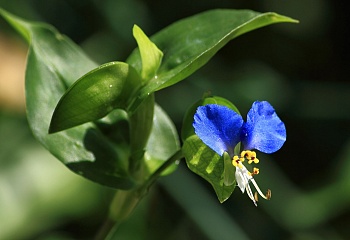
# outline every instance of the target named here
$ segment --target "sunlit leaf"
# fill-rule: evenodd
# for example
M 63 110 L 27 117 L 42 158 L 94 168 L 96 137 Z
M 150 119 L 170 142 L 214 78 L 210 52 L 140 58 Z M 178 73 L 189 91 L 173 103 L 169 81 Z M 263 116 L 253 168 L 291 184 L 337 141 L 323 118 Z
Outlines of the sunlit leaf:
M 48 133 L 51 117 L 58 102 L 69 86 L 86 73 L 98 66 L 85 55 L 81 49 L 66 37 L 62 35 L 55 29 L 51 26 L 44 24 L 25 21 L 0 9 L 0 13 L 18 32 L 22 34 L 29 44 L 29 52 L 27 61 L 26 80 L 25 88 L 26 92 L 26 100 L 27 116 L 30 127 L 36 139 L 64 164 L 78 174 L 96 182 L 109 186 L 117 188 L 128 189 L 134 186 L 133 180 L 129 176 L 127 159 L 129 153 L 129 149 L 122 145 L 117 146 L 108 138 L 93 124 L 89 123 L 61 132 L 49 135 Z
M 142 67 L 141 76 L 144 81 L 148 81 L 150 79 L 154 77 L 156 77 L 156 73 L 161 63 L 162 58 L 163 54 L 157 47 L 145 34 L 137 25 L 134 25 L 133 30 L 133 34 L 138 44 L 138 49 L 139 49 L 142 62 Z
M 170 25 L 150 38 L 164 54 L 162 63 L 157 73 L 157 77 L 150 80 L 141 90 L 137 99 L 129 109 L 134 110 L 147 95 L 153 92 L 172 85 L 186 78 L 205 64 L 226 44 L 231 40 L 245 33 L 261 27 L 280 22 L 297 22 L 296 20 L 274 13 L 260 13 L 248 10 L 234 10 L 221 9 L 217 10 L 212 10 L 189 17 Z M 142 68 L 142 62 L 139 51 L 136 49 L 128 59 L 127 62 L 136 68 L 140 73 Z
M 188 168 L 209 182 L 213 187 L 219 200 L 221 203 L 228 199 L 231 195 L 235 187 L 235 183 L 228 186 L 224 184 L 224 162 L 222 157 L 217 154 L 207 146 L 195 135 L 187 138 L 183 146 L 183 151 L 186 161 Z
M 118 62 L 113 62 L 111 63 L 105 64 L 93 70 L 82 77 L 71 86 L 62 97 L 56 107 L 52 118 L 49 131 L 51 133 L 63 130 L 88 122 L 97 120 L 105 116 L 113 110 L 117 108 L 125 108 L 129 100 L 141 82 L 140 78 L 136 71 L 126 63 Z

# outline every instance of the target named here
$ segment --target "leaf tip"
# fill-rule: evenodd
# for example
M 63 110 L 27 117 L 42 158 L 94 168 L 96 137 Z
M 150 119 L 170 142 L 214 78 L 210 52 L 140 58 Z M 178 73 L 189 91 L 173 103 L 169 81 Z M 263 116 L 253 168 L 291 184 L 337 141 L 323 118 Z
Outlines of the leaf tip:
M 49 128 L 47 133 L 49 134 L 53 134 L 58 132 L 61 130 L 57 130 L 54 126 L 50 124 Z
M 51 119 L 50 124 L 48 130 L 48 134 L 53 134 L 59 132 L 63 130 L 65 130 L 65 128 L 60 127 L 60 126 L 55 119 L 55 114 L 54 114 Z

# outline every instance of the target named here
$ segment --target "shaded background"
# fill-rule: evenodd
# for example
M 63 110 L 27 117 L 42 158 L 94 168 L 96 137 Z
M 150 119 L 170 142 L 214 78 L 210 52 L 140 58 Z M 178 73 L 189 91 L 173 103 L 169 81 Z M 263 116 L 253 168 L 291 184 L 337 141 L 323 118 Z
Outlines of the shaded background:
M 156 99 L 174 121 L 179 130 L 184 112 L 208 90 L 233 102 L 244 116 L 254 100 L 268 100 L 275 108 L 287 127 L 287 142 L 281 150 L 271 156 L 259 154 L 261 174 L 255 178 L 262 189 L 272 188 L 272 201 L 260 201 L 257 209 L 248 198 L 236 190 L 228 201 L 223 204 L 219 203 L 211 186 L 188 170 L 183 162 L 175 173 L 161 179 L 127 222 L 121 225 L 115 238 L 122 239 L 350 239 L 350 104 L 348 24 L 349 16 L 343 3 L 323 0 L 294 1 L 290 0 L 250 0 L 190 1 L 92 0 L 83 1 L 65 0 L 0 0 L 0 6 L 17 15 L 28 19 L 50 23 L 77 43 L 95 60 L 101 63 L 117 60 L 124 61 L 136 44 L 132 36 L 132 26 L 136 23 L 150 36 L 174 21 L 212 8 L 225 8 L 250 9 L 262 12 L 273 11 L 301 20 L 299 24 L 279 24 L 263 28 L 244 35 L 230 42 L 205 66 L 186 80 L 170 88 L 157 92 Z M 104 220 L 113 190 L 100 186 L 73 174 L 41 147 L 32 137 L 25 118 L 24 93 L 23 87 L 26 51 L 26 44 L 0 19 L 0 239 L 92 239 Z

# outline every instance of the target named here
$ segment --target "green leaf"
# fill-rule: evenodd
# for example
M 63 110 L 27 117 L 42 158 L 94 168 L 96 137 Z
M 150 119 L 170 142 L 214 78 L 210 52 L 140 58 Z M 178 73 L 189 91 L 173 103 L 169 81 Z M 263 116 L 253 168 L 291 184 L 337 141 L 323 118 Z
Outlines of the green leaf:
M 224 184 L 224 161 L 222 157 L 221 157 L 204 144 L 196 135 L 193 135 L 185 140 L 183 147 L 183 151 L 186 161 L 188 168 L 200 176 L 208 181 L 213 187 L 219 200 L 221 203 L 228 199 L 231 195 L 235 187 L 235 183 L 228 186 Z
M 235 183 L 235 168 L 232 163 L 232 159 L 231 158 L 227 152 L 224 152 L 223 158 L 224 164 L 224 184 L 225 186 L 229 186 Z
M 155 107 L 155 113 L 153 119 L 153 124 L 152 131 L 147 143 L 146 148 L 145 156 L 145 161 L 149 174 L 153 173 L 167 160 L 172 156 L 180 149 L 180 145 L 179 138 L 176 128 L 174 124 L 167 114 L 157 105 Z M 162 174 L 165 175 L 172 173 L 177 167 L 177 162 L 166 169 Z
M 147 81 L 152 78 L 156 76 L 156 73 L 161 63 L 162 58 L 163 54 L 157 47 L 145 34 L 137 25 L 134 25 L 133 30 L 133 35 L 136 40 L 138 44 L 142 62 L 142 67 L 141 76 L 144 81 Z
M 76 173 L 98 183 L 116 188 L 129 189 L 134 186 L 134 181 L 129 175 L 127 162 L 129 153 L 129 149 L 125 146 L 120 144 L 118 146 L 107 137 L 93 123 L 88 123 L 66 131 L 49 135 L 48 131 L 52 114 L 58 101 L 66 91 L 68 87 L 84 74 L 97 67 L 95 63 L 87 57 L 79 47 L 52 27 L 48 25 L 40 23 L 35 23 L 23 20 L 5 11 L 0 9 L 0 14 L 30 43 L 27 64 L 25 89 L 26 91 L 26 100 L 27 116 L 30 127 L 36 139 L 56 157 L 63 163 Z
M 224 202 L 232 193 L 235 187 L 235 168 L 232 164 L 230 156 L 226 153 L 221 157 L 201 141 L 195 133 L 192 125 L 194 120 L 194 115 L 198 107 L 209 104 L 217 104 L 226 106 L 239 113 L 238 109 L 229 101 L 224 98 L 213 96 L 203 96 L 205 97 L 194 104 L 194 105 L 189 108 L 185 115 L 182 127 L 181 136 L 184 143 L 182 150 L 189 168 L 191 170 L 208 181 L 213 187 L 220 202 Z M 239 143 L 234 150 L 239 149 Z
M 139 103 L 153 92 L 172 85 L 186 78 L 205 64 L 226 44 L 231 40 L 245 33 L 261 27 L 280 22 L 287 22 L 296 23 L 296 20 L 274 13 L 260 13 L 248 10 L 234 10 L 221 9 L 207 11 L 179 21 L 165 28 L 150 38 L 163 52 L 164 56 L 161 65 L 157 73 L 157 78 L 150 79 L 139 93 L 139 97 L 130 108 L 130 110 L 136 109 Z M 133 66 L 140 72 L 142 68 L 142 62 L 139 51 L 135 50 L 128 59 L 127 62 Z
M 78 80 L 67 90 L 58 103 L 53 114 L 49 130 L 50 133 L 52 133 L 67 129 L 84 123 L 97 120 L 105 116 L 113 110 L 117 108 L 126 108 L 127 105 L 133 94 L 142 81 L 135 70 L 127 64 L 122 62 L 112 62 L 103 65 L 93 70 L 86 74 Z
M 143 159 L 144 154 L 146 145 L 150 134 L 152 129 L 154 114 L 154 94 L 151 94 L 138 108 L 130 117 L 130 146 L 131 150 L 130 167 L 131 172 L 135 172 L 140 169 L 141 164 L 140 164 Z

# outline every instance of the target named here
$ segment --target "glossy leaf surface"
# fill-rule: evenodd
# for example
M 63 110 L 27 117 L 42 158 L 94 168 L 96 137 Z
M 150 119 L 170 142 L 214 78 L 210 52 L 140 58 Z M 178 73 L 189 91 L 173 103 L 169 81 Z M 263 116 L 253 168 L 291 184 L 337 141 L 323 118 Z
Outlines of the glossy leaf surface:
M 166 114 L 159 107 L 153 116 L 154 100 L 152 96 L 131 115 L 121 109 L 112 110 L 119 107 L 124 108 L 141 82 L 140 78 L 136 71 L 126 63 L 116 62 L 103 65 L 99 67 L 83 53 L 81 49 L 66 37 L 62 35 L 50 25 L 26 21 L 0 9 L 0 14 L 29 42 L 29 53 L 27 62 L 26 83 L 26 100 L 28 121 L 34 135 L 39 141 L 43 145 L 64 164 L 76 173 L 101 184 L 120 189 L 129 189 L 135 187 L 134 174 L 130 171 L 134 165 L 140 165 L 140 161 L 147 161 L 148 170 L 144 173 L 143 179 L 151 174 L 175 151 L 179 148 L 178 136 L 172 122 Z M 60 131 L 52 134 L 48 134 L 51 117 L 56 106 L 61 98 L 61 103 L 56 107 L 58 119 L 54 120 L 52 131 Z M 162 144 L 155 145 L 155 139 L 162 139 Z M 64 131 L 60 130 L 74 126 L 80 125 Z M 143 159 L 143 152 L 147 150 L 147 155 Z M 109 113 L 104 119 L 98 119 Z M 165 137 L 161 138 L 161 132 Z
M 133 95 L 133 93 L 141 83 L 141 79 L 135 70 L 127 64 L 122 62 L 112 62 L 103 65 L 86 74 L 75 82 L 64 94 L 56 106 L 51 122 L 49 132 L 51 133 L 63 130 L 88 122 L 97 120 L 105 116 L 113 110 L 117 108 L 121 108 L 124 109 L 127 105 L 129 100 Z
M 61 132 L 49 135 L 48 132 L 51 117 L 56 105 L 69 86 L 71 86 L 78 78 L 98 66 L 84 54 L 79 47 L 66 37 L 57 32 L 57 30 L 50 26 L 45 24 L 26 21 L 1 10 L 0 13 L 13 27 L 25 37 L 29 44 L 29 52 L 27 61 L 26 80 L 25 88 L 26 90 L 26 98 L 27 116 L 29 124 L 34 135 L 51 153 L 74 172 L 98 183 L 117 188 L 128 189 L 134 186 L 133 180 L 128 176 L 128 167 L 125 156 L 128 156 L 128 149 L 121 145 L 117 145 L 112 142 L 93 124 L 89 123 Z
M 182 80 L 190 75 L 201 67 L 211 59 L 215 54 L 220 49 L 231 40 L 245 33 L 261 27 L 280 22 L 296 22 L 296 20 L 273 13 L 260 13 L 248 10 L 237 10 L 220 9 L 207 11 L 179 21 L 165 28 L 150 38 L 164 54 L 162 63 L 157 73 L 157 78 L 151 79 L 141 90 L 138 98 L 134 105 L 130 107 L 131 110 L 135 109 L 140 102 L 149 94 L 153 92 L 172 85 Z M 142 68 L 142 61 L 138 50 L 136 49 L 128 59 L 127 62 L 133 66 L 140 72 Z

